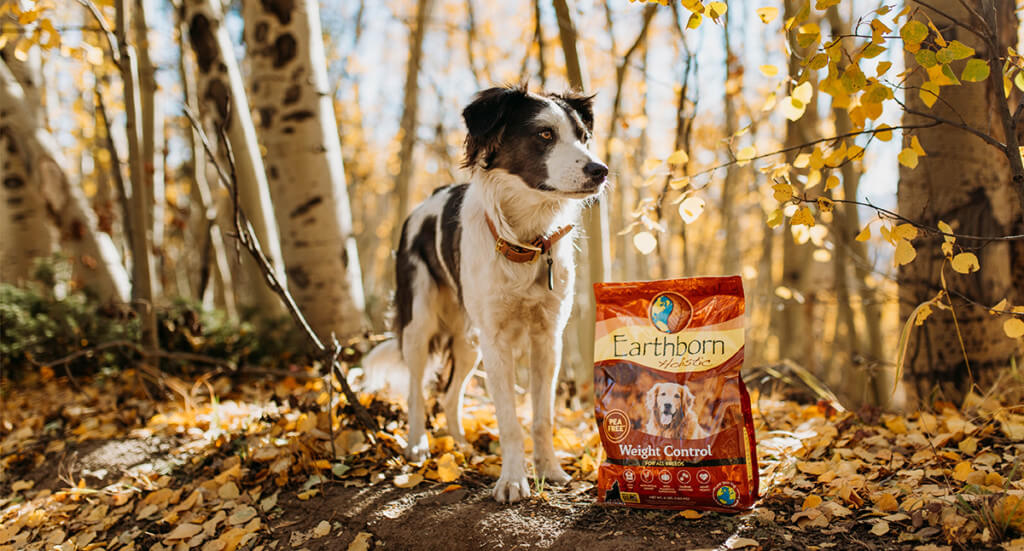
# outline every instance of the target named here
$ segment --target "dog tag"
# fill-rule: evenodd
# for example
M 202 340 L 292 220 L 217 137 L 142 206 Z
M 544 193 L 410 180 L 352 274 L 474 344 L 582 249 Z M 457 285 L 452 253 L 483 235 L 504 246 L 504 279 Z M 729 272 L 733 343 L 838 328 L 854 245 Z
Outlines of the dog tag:
M 553 261 L 551 257 L 550 252 L 548 252 L 547 257 L 547 278 L 548 286 L 549 290 L 553 290 L 553 280 L 552 265 Z

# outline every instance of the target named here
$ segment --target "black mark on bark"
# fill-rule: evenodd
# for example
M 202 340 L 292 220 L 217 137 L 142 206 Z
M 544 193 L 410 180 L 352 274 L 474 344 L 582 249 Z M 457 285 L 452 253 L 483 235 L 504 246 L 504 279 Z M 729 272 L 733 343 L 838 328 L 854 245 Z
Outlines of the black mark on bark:
M 283 103 L 286 105 L 294 104 L 299 100 L 301 93 L 301 89 L 299 85 L 295 84 L 289 87 L 285 92 Z
M 274 54 L 273 64 L 274 68 L 281 68 L 295 58 L 297 51 L 297 43 L 294 37 L 289 33 L 285 33 L 278 37 L 274 43 Z
M 323 199 L 321 196 L 316 196 L 295 208 L 289 215 L 292 219 L 306 214 L 314 207 L 322 203 Z
M 3 186 L 8 189 L 14 190 L 23 187 L 25 183 L 23 179 L 19 177 L 15 176 L 10 176 L 3 179 Z
M 204 73 L 208 73 L 212 66 L 218 57 L 218 52 L 217 43 L 212 31 L 212 26 L 209 20 L 203 14 L 197 14 L 192 19 L 189 31 L 191 44 L 195 52 L 200 69 Z
M 230 93 L 226 85 L 219 79 L 215 79 L 210 82 L 205 95 L 205 99 L 212 103 L 218 114 L 219 121 L 226 121 L 229 114 Z
M 307 110 L 303 110 L 290 113 L 286 115 L 282 118 L 283 121 L 294 122 L 300 122 L 308 119 L 314 117 L 314 112 Z
M 264 10 L 272 13 L 283 26 L 290 23 L 292 13 L 295 8 L 295 4 L 294 0 L 260 0 Z
M 297 267 L 286 270 L 289 280 L 289 282 L 301 289 L 307 288 L 311 282 L 310 278 L 306 271 L 301 267 Z

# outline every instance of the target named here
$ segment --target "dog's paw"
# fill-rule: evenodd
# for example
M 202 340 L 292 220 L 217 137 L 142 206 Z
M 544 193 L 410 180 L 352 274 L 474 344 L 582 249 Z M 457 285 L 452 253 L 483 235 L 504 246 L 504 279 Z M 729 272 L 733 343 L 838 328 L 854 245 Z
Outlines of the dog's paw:
M 567 483 L 573 478 L 558 466 L 542 470 L 539 474 L 547 484 L 562 485 Z
M 426 437 L 414 445 L 411 441 L 406 447 L 405 454 L 408 462 L 413 463 L 421 463 L 429 456 L 429 446 Z
M 530 496 L 531 492 L 527 477 L 523 474 L 512 476 L 503 474 L 496 483 L 493 493 L 494 500 L 500 503 L 514 503 Z

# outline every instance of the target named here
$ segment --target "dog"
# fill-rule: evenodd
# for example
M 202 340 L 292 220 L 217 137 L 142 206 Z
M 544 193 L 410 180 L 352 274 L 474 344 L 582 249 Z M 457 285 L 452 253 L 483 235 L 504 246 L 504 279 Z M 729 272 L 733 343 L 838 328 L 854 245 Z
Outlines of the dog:
M 400 359 L 409 372 L 409 437 L 405 454 L 411 462 L 421 462 L 428 454 L 423 383 L 427 369 L 446 362 L 451 372 L 441 402 L 447 418 L 449 434 L 460 442 L 466 442 L 460 416 L 465 386 L 474 367 L 482 360 L 489 394 L 495 404 L 502 454 L 502 471 L 492 493 L 497 502 L 514 503 L 530 495 L 524 453 L 524 437 L 516 414 L 514 380 L 516 360 L 523 359 L 529 364 L 535 475 L 551 483 L 566 483 L 570 478 L 558 464 L 553 447 L 553 401 L 563 347 L 562 334 L 572 308 L 575 269 L 573 243 L 581 210 L 606 188 L 608 167 L 587 149 L 594 129 L 593 97 L 574 93 L 532 93 L 522 85 L 491 88 L 478 93 L 462 114 L 467 130 L 464 165 L 470 182 L 438 189 L 405 219 L 396 256 L 395 325 L 396 339 L 371 351 L 371 356 Z
M 694 407 L 695 397 L 688 387 L 675 383 L 661 382 L 653 385 L 645 395 L 645 409 L 648 413 L 647 421 L 644 427 L 644 433 L 665 438 L 684 439 L 694 439 L 707 437 L 708 433 L 700 424 Z

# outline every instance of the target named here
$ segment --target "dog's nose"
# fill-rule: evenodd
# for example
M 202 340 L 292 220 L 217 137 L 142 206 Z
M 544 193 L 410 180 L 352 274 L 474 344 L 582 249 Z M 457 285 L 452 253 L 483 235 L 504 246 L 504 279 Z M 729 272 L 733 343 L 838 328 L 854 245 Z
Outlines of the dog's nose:
M 589 162 L 582 168 L 585 175 L 593 180 L 600 180 L 606 177 L 609 171 L 607 166 L 598 162 Z

